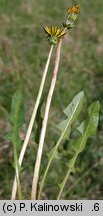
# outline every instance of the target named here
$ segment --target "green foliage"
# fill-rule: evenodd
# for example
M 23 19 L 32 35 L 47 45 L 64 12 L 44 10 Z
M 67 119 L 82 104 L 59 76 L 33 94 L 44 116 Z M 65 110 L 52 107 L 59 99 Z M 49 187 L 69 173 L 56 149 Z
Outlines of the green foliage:
M 58 126 L 58 127 L 61 131 L 63 134 L 66 128 L 67 131 L 64 133 L 66 134 L 62 137 L 65 139 L 68 139 L 71 131 L 71 125 L 77 118 L 81 110 L 83 105 L 84 93 L 85 92 L 81 92 L 75 96 L 72 101 L 68 106 L 63 112 L 65 113 L 66 116 L 67 114 L 68 119 L 65 120 L 61 122 Z
M 13 1 L 1 0 L 0 3 L 0 82 L 0 163 L 1 170 L 0 175 L 0 199 L 9 199 L 12 185 L 11 184 L 13 177 L 13 172 L 11 164 L 11 160 L 12 150 L 10 145 L 3 138 L 9 129 L 9 125 L 7 121 L 8 110 L 10 109 L 10 103 L 13 93 L 17 88 L 21 87 L 27 100 L 26 106 L 27 112 L 26 117 L 28 120 L 31 112 L 28 112 L 30 104 L 32 105 L 32 99 L 36 97 L 38 87 L 42 75 L 42 71 L 49 48 L 42 32 L 42 27 L 45 25 L 54 23 L 58 25 L 65 17 L 65 12 L 68 7 L 68 1 L 56 0 L 55 3 L 47 0 L 33 1 L 17 0 Z M 52 126 L 62 119 L 62 111 L 66 105 L 76 93 L 82 90 L 85 91 L 86 97 L 85 105 L 81 116 L 78 120 L 78 125 L 85 114 L 85 112 L 87 105 L 92 103 L 93 100 L 99 100 L 101 104 L 100 118 L 97 136 L 89 139 L 89 145 L 87 145 L 86 150 L 79 156 L 77 163 L 80 164 L 78 171 L 75 176 L 72 176 L 70 184 L 75 185 L 75 179 L 81 178 L 79 177 L 84 174 L 84 170 L 88 170 L 95 163 L 99 164 L 100 159 L 102 164 L 103 146 L 103 81 L 103 44 L 102 40 L 103 36 L 103 30 L 102 26 L 103 20 L 103 0 L 93 0 L 89 1 L 81 1 L 81 10 L 77 25 L 74 30 L 70 32 L 64 40 L 63 45 L 61 66 L 59 69 L 58 84 L 54 96 L 48 128 L 44 150 L 49 152 L 51 147 L 54 145 L 54 139 L 56 142 L 59 133 Z M 103 179 L 103 163 L 101 167 L 98 165 L 76 186 L 66 198 L 73 199 L 103 199 L 102 189 Z M 52 166 L 52 169 L 47 179 L 46 190 L 44 190 L 48 198 L 53 199 L 55 192 L 56 194 L 55 186 L 51 188 L 52 182 L 61 182 L 63 173 L 66 171 L 61 159 L 58 164 L 55 160 Z M 22 182 L 25 187 L 25 194 L 29 191 L 30 193 L 30 177 L 33 169 L 35 152 L 32 149 L 32 145 L 29 145 L 27 153 L 27 158 L 30 160 L 25 160 L 24 167 L 27 173 L 23 172 Z M 69 153 L 69 148 L 68 141 L 64 141 L 64 145 L 61 146 L 63 155 Z M 51 72 L 47 79 L 47 83 L 45 87 L 45 94 L 47 91 L 51 75 Z M 47 160 L 45 156 L 43 158 L 43 163 L 46 164 Z M 1 146 L 5 147 L 5 143 L 8 147 L 1 151 Z M 72 139 L 75 139 L 75 131 L 72 135 Z M 68 155 L 65 159 L 66 164 L 68 160 Z M 69 188 L 69 182 L 66 187 Z M 32 6 L 34 1 L 34 9 Z
M 100 105 L 98 101 L 97 101 L 93 103 L 89 106 L 89 107 L 87 111 L 88 111 L 88 116 L 86 120 L 84 121 L 83 122 L 78 129 L 81 134 L 81 135 L 76 142 L 76 144 L 74 146 L 74 154 L 72 158 L 71 159 L 68 164 L 68 168 L 69 168 L 66 174 L 62 183 L 63 184 L 59 184 L 60 188 L 60 191 L 58 196 L 57 199 L 60 199 L 61 196 L 66 183 L 70 174 L 75 171 L 75 164 L 79 154 L 84 150 L 86 143 L 88 138 L 96 133 L 97 128 L 98 124 L 99 116 Z
M 40 196 L 44 183 L 46 179 L 47 174 L 50 166 L 57 153 L 58 148 L 61 143 L 65 138 L 65 137 L 67 138 L 70 133 L 72 123 L 76 120 L 81 111 L 83 104 L 84 96 L 84 92 L 81 92 L 75 96 L 70 104 L 64 111 L 64 112 L 68 117 L 68 118 L 65 122 L 65 124 L 63 120 L 63 122 L 59 124 L 59 128 L 61 129 L 61 135 L 59 139 L 54 147 L 50 153 L 48 153 L 48 163 L 42 179 L 40 183 L 39 199 L 40 197 Z
M 14 160 L 13 165 L 15 169 L 16 173 L 16 175 L 18 186 L 18 194 L 20 200 L 22 197 L 20 182 L 19 176 L 20 174 L 21 169 L 18 162 L 18 150 L 21 144 L 22 144 L 22 140 L 19 136 L 19 129 L 24 123 L 24 100 L 23 95 L 21 91 L 22 90 L 17 90 L 14 94 L 12 98 L 11 110 L 10 115 L 10 121 L 12 125 L 12 131 L 7 135 L 9 136 L 7 136 L 9 140 L 13 143 L 14 153 Z
M 24 122 L 24 100 L 23 95 L 21 91 L 22 90 L 17 90 L 13 96 L 12 99 L 11 111 L 10 115 L 10 119 L 11 123 L 15 126 L 13 127 L 19 128 Z
M 14 94 L 12 98 L 11 110 L 10 115 L 10 121 L 12 125 L 12 130 L 7 136 L 10 141 L 12 141 L 12 142 L 15 146 L 16 150 L 18 150 L 20 145 L 22 144 L 22 139 L 20 137 L 18 132 L 21 125 L 22 126 L 24 123 L 24 100 L 23 95 L 21 91 L 22 90 L 17 90 Z
M 92 136 L 96 134 L 97 127 L 98 125 L 99 115 L 100 105 L 98 101 L 93 103 L 89 106 L 89 107 L 87 111 L 88 113 L 88 118 L 84 121 L 82 123 L 80 126 L 81 127 L 78 127 L 79 132 L 83 135 L 82 136 L 77 142 L 77 149 L 79 145 L 80 147 L 79 147 L 80 149 L 78 150 L 80 154 L 81 150 L 82 152 L 85 147 L 86 142 L 89 136 Z M 80 146 L 80 141 L 82 144 Z

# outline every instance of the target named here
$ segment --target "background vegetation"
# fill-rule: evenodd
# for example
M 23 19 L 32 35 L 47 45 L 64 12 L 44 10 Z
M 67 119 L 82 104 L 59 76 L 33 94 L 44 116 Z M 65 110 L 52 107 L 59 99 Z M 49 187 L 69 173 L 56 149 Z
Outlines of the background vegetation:
M 101 104 L 100 118 L 97 136 L 89 139 L 87 147 L 85 151 L 81 155 L 77 162 L 76 174 L 71 176 L 65 189 L 64 199 L 103 199 L 103 115 L 103 26 L 103 0 L 81 0 L 81 11 L 77 25 L 65 37 L 63 43 L 61 59 L 58 80 L 53 98 L 45 144 L 42 166 L 44 169 L 46 162 L 46 152 L 52 148 L 58 137 L 58 131 L 55 126 L 63 117 L 62 110 L 68 105 L 70 101 L 79 91 L 84 90 L 86 97 L 86 99 L 82 116 L 83 118 L 87 105 L 88 105 L 95 100 L 99 100 Z M 14 173 L 12 166 L 13 153 L 12 146 L 10 142 L 5 141 L 5 136 L 10 129 L 8 115 L 10 111 L 11 99 L 13 94 L 18 88 L 22 89 L 25 96 L 25 113 L 26 123 L 21 132 L 21 136 L 24 137 L 28 123 L 33 107 L 33 102 L 36 97 L 47 55 L 49 50 L 49 46 L 45 38 L 45 34 L 43 30 L 43 26 L 53 24 L 59 25 L 65 18 L 67 9 L 72 1 L 56 0 L 55 1 L 49 0 L 42 1 L 26 0 L 0 0 L 0 199 L 10 199 L 12 185 Z M 53 164 L 49 174 L 43 196 L 43 199 L 55 199 L 55 195 L 57 191 L 57 183 L 62 181 L 61 180 L 66 167 L 65 165 L 70 155 L 68 142 L 65 142 L 61 147 L 58 158 Z M 28 199 L 30 193 L 33 173 L 34 159 L 37 147 L 33 141 L 31 141 L 24 161 L 24 167 L 22 174 L 23 191 L 25 195 L 25 199 Z M 48 75 L 48 80 L 45 89 L 44 96 L 47 95 L 48 88 L 50 81 L 53 64 L 52 62 Z M 72 143 L 72 138 L 75 138 L 77 132 L 73 132 L 70 143 Z M 54 54 L 52 59 L 54 59 Z

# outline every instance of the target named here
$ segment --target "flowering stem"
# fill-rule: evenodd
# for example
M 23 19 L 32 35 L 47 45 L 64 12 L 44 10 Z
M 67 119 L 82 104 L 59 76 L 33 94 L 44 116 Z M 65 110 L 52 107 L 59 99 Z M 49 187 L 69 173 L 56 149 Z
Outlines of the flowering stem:
M 42 155 L 43 150 L 44 142 L 46 131 L 48 118 L 51 102 L 55 86 L 57 78 L 58 71 L 60 59 L 61 47 L 62 43 L 62 39 L 60 39 L 60 41 L 58 43 L 56 56 L 54 70 L 53 69 L 53 74 L 51 83 L 49 91 L 47 98 L 46 106 L 45 110 L 44 117 L 43 121 L 42 126 L 40 137 L 39 145 L 38 149 L 37 156 L 35 164 L 33 180 L 32 185 L 31 199 L 34 200 L 36 200 L 37 191 L 37 187 L 39 176 L 40 167 Z
M 53 49 L 53 45 L 51 45 L 50 51 L 48 56 L 44 71 L 41 82 L 37 98 L 36 103 L 35 103 L 32 115 L 30 121 L 26 135 L 22 148 L 20 153 L 19 160 L 19 165 L 21 166 L 24 156 L 27 146 L 29 141 L 33 126 L 37 112 L 40 101 L 42 94 L 44 86 L 47 73 L 50 62 Z M 16 176 L 15 176 L 13 184 L 11 199 L 14 200 L 15 200 L 17 191 L 17 183 Z

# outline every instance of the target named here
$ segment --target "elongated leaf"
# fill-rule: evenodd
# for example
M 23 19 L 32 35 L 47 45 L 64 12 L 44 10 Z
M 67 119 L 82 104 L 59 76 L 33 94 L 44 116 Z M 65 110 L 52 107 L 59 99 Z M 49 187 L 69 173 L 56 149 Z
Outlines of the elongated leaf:
M 13 96 L 12 99 L 11 109 L 10 116 L 10 122 L 12 123 L 12 127 L 11 131 L 8 136 L 8 138 L 13 144 L 14 152 L 14 156 L 13 167 L 15 168 L 17 181 L 18 187 L 18 193 L 19 199 L 22 199 L 21 187 L 20 183 L 20 179 L 19 177 L 21 169 L 18 162 L 18 151 L 19 147 L 22 142 L 21 138 L 19 136 L 19 128 L 24 122 L 24 100 L 23 95 L 21 91 L 22 90 L 17 90 Z
M 72 122 L 75 121 L 79 114 L 83 105 L 84 93 L 82 90 L 81 92 L 76 95 L 73 99 L 71 103 L 69 105 L 64 111 L 64 113 L 68 116 L 69 120 L 73 114 Z
M 11 110 L 10 115 L 10 120 L 13 126 L 12 125 L 12 130 L 8 135 L 8 139 L 12 141 L 13 144 L 15 144 L 17 149 L 19 148 L 20 144 L 22 144 L 22 141 L 20 137 L 19 136 L 18 132 L 19 128 L 24 122 L 24 100 L 23 95 L 21 91 L 22 90 L 17 90 L 14 94 L 12 98 Z
M 48 159 L 50 160 L 50 159 L 52 155 L 55 150 L 55 145 L 52 150 L 48 153 L 47 154 Z M 60 159 L 59 156 L 58 151 L 57 149 L 54 159 Z
M 79 150 L 80 152 L 83 151 L 83 150 L 85 147 L 86 142 L 89 136 L 95 135 L 96 133 L 97 128 L 98 124 L 99 116 L 100 105 L 98 101 L 97 101 L 93 103 L 88 107 L 87 113 L 88 111 L 88 118 L 84 121 L 82 123 L 78 129 L 82 135 L 81 138 L 80 137 L 77 143 L 77 146 L 79 146 Z
M 97 129 L 98 124 L 99 116 L 100 105 L 98 101 L 95 102 L 91 105 L 89 107 L 87 111 L 88 112 L 88 116 L 86 120 L 82 122 L 82 123 L 78 129 L 80 131 L 81 135 L 78 139 L 75 146 L 75 152 L 73 156 L 69 162 L 68 163 L 68 168 L 69 168 L 65 176 L 63 182 L 59 185 L 61 185 L 60 191 L 58 196 L 57 199 L 60 199 L 61 196 L 64 188 L 69 176 L 73 170 L 75 165 L 75 163 L 79 154 L 83 151 L 86 145 L 87 139 L 91 136 L 95 134 Z
M 83 135 L 85 131 L 86 127 L 86 120 L 84 120 L 78 128 L 77 126 L 77 130 Z
M 65 129 L 68 123 L 68 119 L 67 119 L 63 121 L 59 124 L 57 125 L 59 126 L 57 126 L 60 131 L 63 132 Z M 64 139 L 69 140 L 70 135 L 71 131 L 71 126 L 70 126 L 67 131 L 67 133 L 65 133 Z
M 65 121 L 65 122 L 63 121 L 59 126 L 59 127 L 61 131 L 61 135 L 59 139 L 56 144 L 52 150 L 48 155 L 49 158 L 48 163 L 46 169 L 44 173 L 44 175 L 40 183 L 40 187 L 39 196 L 40 199 L 40 194 L 42 190 L 44 183 L 45 180 L 49 169 L 51 164 L 55 157 L 58 150 L 59 146 L 64 139 L 68 136 L 69 137 L 71 129 L 71 126 L 74 121 L 75 121 L 79 114 L 81 110 L 83 105 L 84 93 L 85 92 L 80 92 L 79 94 L 75 96 L 70 105 L 70 106 L 67 107 L 64 112 L 65 112 L 65 113 L 68 117 Z
M 97 128 L 98 124 L 99 117 L 98 112 L 99 114 L 100 106 L 99 101 L 93 103 L 92 104 L 88 109 L 88 115 L 90 119 L 89 122 L 87 133 L 89 135 L 95 135 L 96 133 Z
M 10 116 L 10 120 L 13 125 L 15 125 L 15 127 L 17 127 L 21 126 L 24 122 L 24 100 L 23 95 L 21 91 L 22 90 L 17 90 L 13 96 L 12 98 L 12 102 Z
M 72 101 L 64 111 L 63 111 L 68 117 L 67 119 L 62 121 L 58 126 L 58 127 L 61 132 L 65 132 L 64 131 L 68 125 L 68 121 L 69 122 L 69 126 L 68 129 L 65 134 L 63 138 L 65 139 L 69 139 L 70 134 L 71 130 L 71 125 L 77 118 L 82 108 L 83 104 L 84 97 L 84 93 L 83 91 L 81 92 L 74 97 Z

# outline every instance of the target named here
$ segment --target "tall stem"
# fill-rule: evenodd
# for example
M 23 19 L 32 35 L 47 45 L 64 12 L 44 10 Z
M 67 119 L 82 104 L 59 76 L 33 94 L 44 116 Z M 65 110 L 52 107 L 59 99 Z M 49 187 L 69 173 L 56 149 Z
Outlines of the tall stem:
M 40 137 L 39 145 L 38 149 L 37 156 L 35 164 L 33 180 L 32 185 L 31 199 L 34 200 L 36 200 L 37 191 L 37 187 L 39 176 L 40 167 L 42 155 L 44 143 L 45 136 L 47 125 L 48 118 L 51 102 L 55 86 L 57 78 L 58 71 L 60 59 L 61 47 L 62 43 L 62 39 L 60 39 L 59 43 L 58 43 L 56 56 L 54 68 L 53 73 L 52 79 L 49 91 L 47 98 L 46 106 L 44 116 L 41 132 Z
M 51 45 L 50 51 L 48 56 L 44 71 L 41 82 L 37 98 L 33 111 L 30 121 L 26 135 L 22 148 L 20 153 L 19 160 L 19 165 L 21 166 L 25 153 L 30 137 L 32 130 L 35 119 L 37 112 L 40 101 L 42 94 L 44 86 L 47 73 L 50 62 L 53 49 L 53 45 Z M 15 176 L 13 184 L 11 199 L 14 200 L 15 200 L 17 191 L 17 183 L 16 176 Z

